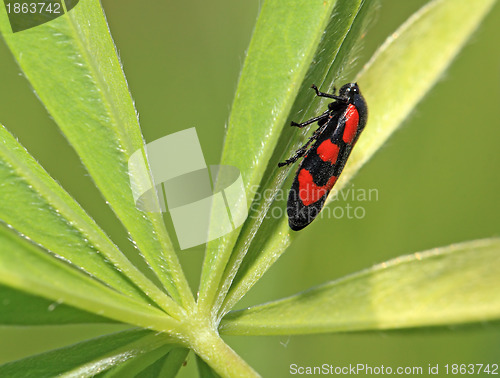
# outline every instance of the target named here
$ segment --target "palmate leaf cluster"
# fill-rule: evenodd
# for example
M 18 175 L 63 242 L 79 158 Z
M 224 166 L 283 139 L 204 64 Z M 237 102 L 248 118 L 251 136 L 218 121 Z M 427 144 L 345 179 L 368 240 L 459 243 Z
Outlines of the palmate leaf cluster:
M 3 38 L 33 89 L 81 160 L 95 184 L 157 279 L 153 280 L 130 262 L 93 219 L 35 160 L 2 125 L 0 135 L 0 326 L 108 323 L 125 323 L 134 328 L 0 366 L 0 376 L 53 376 L 59 374 L 90 376 L 100 373 L 111 376 L 175 376 L 190 349 L 196 353 L 200 375 L 251 376 L 258 375 L 218 335 L 281 335 L 390 329 L 464 323 L 498 319 L 500 312 L 500 239 L 477 240 L 401 257 L 281 300 L 239 311 L 230 311 L 289 246 L 296 235 L 289 230 L 286 217 L 276 219 L 265 217 L 271 206 L 286 206 L 269 200 L 259 202 L 241 228 L 207 244 L 197 297 L 192 294 L 161 214 L 145 212 L 136 207 L 130 188 L 129 156 L 138 150 L 144 154 L 144 143 L 133 102 L 99 0 L 83 0 L 67 14 L 35 28 L 13 34 L 4 8 L 0 8 L 0 26 Z M 257 194 L 250 188 L 274 192 L 288 186 L 293 172 L 276 168 L 305 138 L 308 130 L 290 130 L 290 120 L 307 119 L 326 105 L 319 98 L 311 102 L 310 83 L 330 89 L 342 76 L 366 30 L 374 2 L 358 0 L 303 1 L 293 8 L 278 0 L 264 2 L 238 83 L 220 164 L 237 166 L 243 175 L 249 207 Z M 348 79 L 358 82 L 369 105 L 369 122 L 336 188 L 341 189 L 392 134 L 436 82 L 493 5 L 495 0 L 476 0 L 472 10 L 467 0 L 432 0 L 395 31 L 361 71 Z

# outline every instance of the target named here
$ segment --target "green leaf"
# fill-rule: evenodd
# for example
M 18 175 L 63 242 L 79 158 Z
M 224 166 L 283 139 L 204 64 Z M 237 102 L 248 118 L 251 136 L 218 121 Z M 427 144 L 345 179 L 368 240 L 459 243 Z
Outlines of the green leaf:
M 163 360 L 172 348 L 172 345 L 166 345 L 161 347 L 139 355 L 126 361 L 118 366 L 114 367 L 100 376 L 110 378 L 118 377 L 121 378 L 135 378 L 146 369 L 148 373 L 147 377 L 157 376 L 161 370 L 162 366 Z
M 283 183 L 287 171 L 278 168 L 277 163 L 303 140 L 305 132 L 289 127 L 290 120 L 299 120 L 315 112 L 320 102 L 314 98 L 310 87 L 312 83 L 327 87 L 340 76 L 354 44 L 363 27 L 368 7 L 362 0 L 335 0 L 316 2 L 304 1 L 296 2 L 292 8 L 287 2 L 272 0 L 264 3 L 250 44 L 233 105 L 221 163 L 238 167 L 243 176 L 247 205 L 251 204 L 256 195 L 276 191 Z M 200 306 L 210 307 L 215 301 L 217 310 L 251 241 L 260 227 L 270 202 L 269 200 L 257 209 L 252 206 L 250 214 L 240 232 L 234 232 L 208 245 L 200 288 Z M 238 237 L 238 242 L 231 258 L 231 251 Z
M 160 310 L 141 301 L 137 301 L 106 286 L 62 261 L 51 256 L 35 245 L 30 243 L 0 223 L 0 244 L 2 248 L 0 255 L 0 284 L 55 301 L 54 306 L 62 303 L 118 321 L 146 328 L 154 329 L 158 331 L 175 333 L 177 322 Z
M 52 300 L 30 295 L 15 289 L 0 285 L 0 326 L 13 325 L 19 326 L 34 325 L 56 325 L 86 323 L 109 323 L 113 322 L 112 320 L 62 304 L 57 304 Z
M 172 345 L 167 345 L 140 355 L 106 371 L 95 377 L 115 377 L 124 378 L 128 377 L 139 378 L 174 378 L 182 366 L 189 351 L 188 349 L 182 348 L 176 348 Z
M 5 364 L 0 366 L 0 376 L 7 377 L 34 377 L 41 378 L 58 376 L 62 374 L 75 377 L 91 377 L 106 370 L 149 352 L 164 348 L 167 339 L 162 335 L 154 335 L 151 331 L 141 330 L 130 330 L 97 338 L 20 360 Z
M 167 355 L 162 368 L 157 377 L 164 378 L 172 378 L 176 377 L 186 358 L 189 352 L 189 349 L 181 348 L 175 348 Z M 144 378 L 149 378 L 148 376 Z
M 219 378 L 220 376 L 206 363 L 200 357 L 196 356 L 196 360 L 199 376 L 201 378 Z
M 168 354 L 167 354 L 150 365 L 148 367 L 137 374 L 134 375 L 134 377 L 139 378 L 148 378 L 161 377 L 161 371 L 167 358 L 168 358 Z
M 191 292 L 185 279 L 167 233 L 160 213 L 148 213 L 137 209 L 132 193 L 130 179 L 153 181 L 148 169 L 140 178 L 128 170 L 128 160 L 135 151 L 140 151 L 145 159 L 144 145 L 132 99 L 99 1 L 95 0 L 85 0 L 61 17 L 37 27 L 12 34 L 4 6 L 0 8 L 0 29 L 7 44 L 40 99 L 80 157 L 107 202 L 127 229 L 133 241 L 169 292 L 176 300 L 189 304 L 193 301 Z
M 220 331 L 226 334 L 273 335 L 393 329 L 487 321 L 500 318 L 500 238 L 474 241 L 431 250 L 397 258 L 344 278 L 298 294 L 282 300 L 240 311 L 231 312 L 223 319 Z
M 162 291 L 135 268 L 96 224 L 73 199 L 69 196 L 7 131 L 0 124 L 0 199 L 0 219 L 32 241 L 99 279 L 115 289 L 133 297 L 144 300 L 144 292 L 162 306 L 167 308 L 170 300 Z M 142 291 L 132 284 L 132 279 Z M 116 266 L 110 265 L 109 260 Z
M 417 104 L 438 80 L 493 5 L 496 0 L 481 0 L 474 3 L 472 8 L 467 0 L 436 0 L 429 3 L 417 12 L 388 38 L 357 78 L 362 92 L 366 99 L 369 110 L 368 123 L 335 188 L 337 192 L 355 175 L 362 166 L 383 144 L 411 112 Z M 286 215 L 279 219 L 270 221 L 275 225 L 263 225 L 261 232 L 256 237 L 257 242 L 250 246 L 247 256 L 232 285 L 221 311 L 222 314 L 230 310 L 280 256 L 290 244 L 296 234 L 289 230 Z M 281 213 L 286 214 L 284 200 L 281 205 Z

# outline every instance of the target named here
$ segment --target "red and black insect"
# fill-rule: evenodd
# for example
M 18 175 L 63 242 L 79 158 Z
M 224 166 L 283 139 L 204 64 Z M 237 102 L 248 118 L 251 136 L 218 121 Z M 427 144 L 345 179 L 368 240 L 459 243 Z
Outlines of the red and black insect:
M 291 164 L 304 156 L 288 196 L 287 210 L 290 228 L 295 231 L 303 229 L 313 221 L 322 209 L 329 193 L 337 181 L 354 146 L 366 124 L 367 118 L 367 105 L 356 83 L 349 83 L 341 87 L 338 95 L 320 92 L 316 86 L 312 84 L 317 96 L 331 98 L 336 100 L 328 105 L 328 109 L 324 113 L 305 122 L 299 124 L 292 121 L 291 125 L 301 128 L 317 121 L 319 127 L 308 140 L 290 159 L 278 164 L 279 167 Z

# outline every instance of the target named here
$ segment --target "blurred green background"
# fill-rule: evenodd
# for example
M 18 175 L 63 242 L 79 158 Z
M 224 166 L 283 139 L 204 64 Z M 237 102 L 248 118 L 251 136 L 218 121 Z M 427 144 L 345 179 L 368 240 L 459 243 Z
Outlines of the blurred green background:
M 238 306 L 243 307 L 283 297 L 398 256 L 457 242 L 500 235 L 500 178 L 500 125 L 498 112 L 500 101 L 500 7 L 498 3 L 444 76 L 398 131 L 353 180 L 353 189 L 377 189 L 379 200 L 362 202 L 346 200 L 332 203 L 330 207 L 363 206 L 366 216 L 362 219 L 322 219 L 302 231 L 294 244 Z M 140 118 L 145 138 L 148 142 L 182 129 L 196 127 L 207 163 L 216 164 L 219 159 L 232 99 L 259 8 L 259 0 L 234 1 L 148 2 L 102 0 L 108 20 Z M 365 363 L 375 366 L 424 366 L 450 363 L 500 363 L 500 323 L 488 323 L 478 325 L 367 333 L 281 337 L 226 337 L 229 344 L 263 376 L 288 376 L 291 363 L 300 365 Z M 34 94 L 2 41 L 0 45 L 0 120 L 38 160 L 92 215 L 124 250 L 131 250 L 123 230 L 99 195 L 78 159 Z M 117 326 L 67 326 L 49 328 L 0 328 L 0 363 L 121 328 Z M 386 37 L 426 1 L 380 0 L 381 5 L 364 40 L 365 46 L 359 55 L 358 64 L 363 64 Z M 196 288 L 203 254 L 202 247 L 179 253 L 192 284 Z M 186 367 L 182 367 L 182 377 L 195 376 L 195 363 L 191 355 Z

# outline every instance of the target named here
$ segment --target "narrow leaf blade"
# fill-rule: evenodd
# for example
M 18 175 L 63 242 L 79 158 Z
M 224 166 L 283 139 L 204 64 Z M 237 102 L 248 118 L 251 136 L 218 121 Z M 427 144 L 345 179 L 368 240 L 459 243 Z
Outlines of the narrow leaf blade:
M 302 1 L 292 7 L 287 3 L 273 0 L 264 4 L 251 42 L 233 105 L 222 158 L 222 164 L 237 166 L 243 174 L 247 205 L 252 203 L 256 195 L 275 191 L 282 185 L 287 171 L 277 168 L 277 163 L 294 148 L 289 139 L 297 143 L 305 137 L 306 130 L 299 131 L 289 127 L 291 119 L 297 120 L 314 112 L 319 101 L 315 98 L 311 107 L 312 92 L 310 88 L 312 83 L 327 85 L 340 76 L 348 51 L 342 51 L 347 36 L 365 4 L 362 0 L 350 1 L 343 0 L 316 2 Z M 257 210 L 251 206 L 250 214 L 242 228 L 208 245 L 200 288 L 200 305 L 216 301 L 218 308 L 240 262 L 261 224 L 269 203 L 267 203 Z M 242 246 L 236 247 L 232 257 L 231 251 L 238 238 Z M 232 261 L 225 267 L 230 257 Z
M 132 99 L 99 1 L 89 0 L 80 2 L 74 8 L 59 18 L 34 28 L 17 33 L 12 33 L 4 7 L 0 7 L 0 29 L 6 42 L 40 99 L 80 157 L 103 196 L 129 232 L 131 237 L 149 264 L 175 299 L 188 303 L 192 302 L 192 295 L 186 282 L 160 214 L 142 211 L 136 207 L 131 188 L 128 161 L 135 151 L 139 151 L 145 159 L 144 145 Z M 141 178 L 151 181 L 150 171 L 146 171 Z
M 173 319 L 162 311 L 141 301 L 134 300 L 106 286 L 64 262 L 49 255 L 38 247 L 19 236 L 13 231 L 0 223 L 0 245 L 2 249 L 0 256 L 0 284 L 54 301 L 55 305 L 63 303 L 77 308 L 86 311 L 118 321 L 146 328 L 155 329 L 159 331 L 174 332 L 176 323 Z
M 172 345 L 166 345 L 159 348 L 148 351 L 138 355 L 131 359 L 129 359 L 122 363 L 110 369 L 100 376 L 110 378 L 134 378 L 139 376 L 144 370 L 144 374 L 148 374 L 147 376 L 151 377 L 158 374 L 161 369 L 163 360 L 172 348 Z
M 186 360 L 187 356 L 189 352 L 189 349 L 181 348 L 175 348 L 167 355 L 161 370 L 158 376 L 162 378 L 172 378 L 176 377 L 180 369 L 183 365 Z
M 62 304 L 59 304 L 51 300 L 28 294 L 0 284 L 0 326 L 55 325 L 89 323 L 113 323 L 111 319 L 102 317 L 97 315 Z
M 129 261 L 98 226 L 60 185 L 51 178 L 48 174 L 2 125 L 0 125 L 0 199 L 0 220 L 16 230 L 27 238 L 82 270 L 104 282 L 111 287 L 137 299 L 146 300 L 144 292 L 162 306 L 168 308 L 169 298 L 140 272 Z
M 500 318 L 500 238 L 473 241 L 400 257 L 366 270 L 279 301 L 228 314 L 222 322 L 221 331 L 226 334 L 271 335 L 377 330 L 481 322 Z
M 89 340 L 73 345 L 5 364 L 0 366 L 0 376 L 19 376 L 52 377 L 64 374 L 69 376 L 90 377 L 134 358 L 164 345 L 167 341 L 163 335 L 155 336 L 150 331 L 142 330 L 130 330 Z

